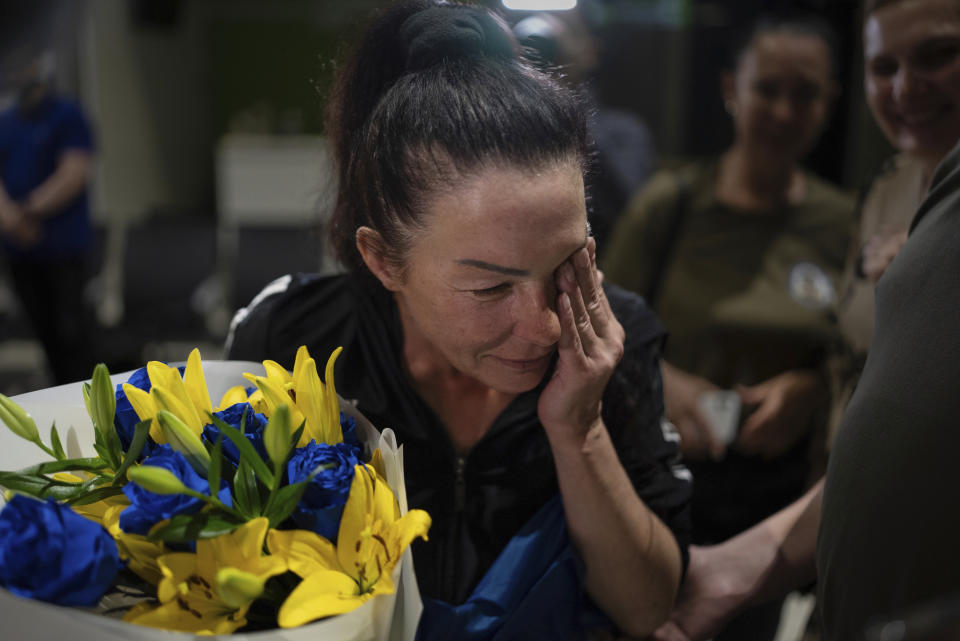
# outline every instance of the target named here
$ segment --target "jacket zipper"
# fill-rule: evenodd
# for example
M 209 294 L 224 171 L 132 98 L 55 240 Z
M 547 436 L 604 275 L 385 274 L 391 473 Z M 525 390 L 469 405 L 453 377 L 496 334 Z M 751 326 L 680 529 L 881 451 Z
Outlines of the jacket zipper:
M 456 460 L 455 485 L 455 511 L 459 514 L 465 509 L 466 495 L 465 468 L 467 460 L 463 457 L 458 457 Z

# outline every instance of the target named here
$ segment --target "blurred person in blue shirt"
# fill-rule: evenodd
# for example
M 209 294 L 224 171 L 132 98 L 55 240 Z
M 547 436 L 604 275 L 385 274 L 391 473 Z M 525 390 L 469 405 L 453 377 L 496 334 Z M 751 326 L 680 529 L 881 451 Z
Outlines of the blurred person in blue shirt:
M 56 94 L 52 82 L 54 68 L 52 54 L 45 53 L 31 59 L 16 75 L 17 94 L 15 103 L 0 114 L 0 241 L 7 259 L 13 286 L 47 356 L 54 381 L 59 384 L 89 377 L 92 365 L 92 353 L 82 299 L 92 234 L 89 216 L 88 188 L 93 152 L 92 134 L 85 116 L 77 104 Z

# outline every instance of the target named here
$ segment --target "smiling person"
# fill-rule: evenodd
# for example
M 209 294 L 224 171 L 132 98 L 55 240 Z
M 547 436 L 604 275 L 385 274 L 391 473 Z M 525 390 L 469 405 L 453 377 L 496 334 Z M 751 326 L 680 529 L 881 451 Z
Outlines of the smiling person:
M 874 331 L 864 371 L 838 429 L 825 479 L 796 502 L 752 528 L 716 546 L 691 548 L 690 566 L 673 619 L 655 634 L 660 641 L 707 640 L 742 608 L 774 599 L 815 579 L 824 641 L 877 638 L 956 639 L 955 603 L 941 601 L 957 595 L 960 561 L 954 535 L 960 525 L 954 506 L 960 503 L 955 456 L 960 444 L 956 421 L 960 408 L 955 382 L 960 378 L 960 342 L 956 341 L 958 251 L 960 196 L 960 7 L 958 0 L 871 0 L 866 3 L 864 34 L 865 71 L 869 105 L 882 130 L 913 166 L 906 175 L 915 177 L 914 191 L 899 195 L 914 199 L 930 183 L 922 202 L 907 220 L 908 240 L 878 270 Z M 884 176 L 874 188 L 892 193 Z
M 485 9 L 418 1 L 386 12 L 373 24 L 340 74 L 329 110 L 328 130 L 339 170 L 338 196 L 330 230 L 332 242 L 349 273 L 329 278 L 298 274 L 274 282 L 235 318 L 226 353 L 230 359 L 273 359 L 290 367 L 301 343 L 317 355 L 344 346 L 336 371 L 336 388 L 377 426 L 393 428 L 404 447 L 408 505 L 429 511 L 433 518 L 429 541 L 413 547 L 421 594 L 453 604 L 464 603 L 508 542 L 546 505 L 559 500 L 582 575 L 567 598 L 576 601 L 583 589 L 622 632 L 645 636 L 668 616 L 680 581 L 687 543 L 689 478 L 675 463 L 676 441 L 663 429 L 659 353 L 663 332 L 639 297 L 601 285 L 586 219 L 583 176 L 588 156 L 585 114 L 575 96 L 520 59 L 508 29 Z
M 694 476 L 693 542 L 702 545 L 720 542 L 755 524 L 799 497 L 809 480 L 811 440 L 825 431 L 829 393 L 826 364 L 838 335 L 834 319 L 835 291 L 847 252 L 854 200 L 800 165 L 825 125 L 835 91 L 832 63 L 832 32 L 817 17 L 792 13 L 762 17 L 748 31 L 722 80 L 723 96 L 734 126 L 734 142 L 722 155 L 658 174 L 636 197 L 616 227 L 602 265 L 607 280 L 644 295 L 669 332 L 663 363 L 667 416 L 681 432 L 681 449 Z M 779 606 L 774 604 L 743 614 L 718 639 L 772 639 L 779 621 Z M 718 398 L 734 410 L 725 421 L 708 410 Z M 727 439 L 721 433 L 721 422 L 727 422 Z
M 874 0 L 867 5 L 871 16 L 864 26 L 864 48 L 866 98 L 877 124 L 899 153 L 886 162 L 881 172 L 872 182 L 864 198 L 857 231 L 849 252 L 838 313 L 841 330 L 850 352 L 835 407 L 835 424 L 854 389 L 872 340 L 874 317 L 874 288 L 880 277 L 906 241 L 910 223 L 928 189 L 935 168 L 960 136 L 960 47 L 955 38 L 955 3 L 896 2 L 889 0 Z

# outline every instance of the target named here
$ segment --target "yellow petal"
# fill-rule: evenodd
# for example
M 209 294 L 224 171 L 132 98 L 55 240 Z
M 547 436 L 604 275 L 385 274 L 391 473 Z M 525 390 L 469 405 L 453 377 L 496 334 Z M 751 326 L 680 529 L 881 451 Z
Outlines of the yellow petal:
M 374 520 L 388 524 L 397 520 L 400 516 L 399 507 L 395 495 L 386 480 L 373 468 L 371 471 L 374 481 L 373 508 Z
M 266 517 L 258 517 L 227 534 L 210 539 L 202 539 L 197 542 L 197 556 L 217 559 L 219 566 L 228 566 L 246 569 L 248 561 L 260 557 L 269 522 Z
M 174 386 L 176 380 L 182 380 L 178 370 L 159 361 L 149 361 L 147 364 L 147 372 L 151 383 L 151 387 L 158 385 L 170 388 Z
M 150 436 L 156 443 L 161 444 L 167 443 L 163 435 L 162 430 L 156 419 L 157 407 L 153 396 L 148 392 L 134 386 L 128 383 L 124 383 L 122 388 L 138 417 L 141 421 L 146 420 L 151 420 L 150 429 Z
M 284 387 L 293 382 L 291 375 L 286 369 L 276 362 L 272 360 L 265 360 L 263 363 L 267 378 L 281 387 Z
M 254 412 L 264 414 L 266 417 L 268 410 L 266 400 L 261 390 L 257 389 L 248 397 L 247 401 L 253 408 Z
M 380 449 L 376 448 L 373 452 L 369 463 L 374 469 L 379 477 L 386 478 L 386 472 L 382 454 Z
M 380 545 L 373 537 L 373 505 L 374 489 L 372 475 L 365 465 L 356 465 L 350 491 L 342 515 L 338 533 L 337 555 L 341 568 L 356 580 L 364 589 L 378 580 L 380 572 L 376 565 L 374 544 Z
M 248 373 L 244 373 L 244 377 L 253 382 L 262 394 L 265 402 L 265 410 L 256 409 L 269 418 L 272 414 L 275 408 L 281 405 L 286 405 L 290 407 L 291 413 L 291 424 L 295 430 L 304 422 L 304 417 L 302 413 L 294 404 L 289 392 L 280 385 L 276 380 L 272 380 L 265 377 L 256 376 Z
M 360 594 L 356 583 L 348 576 L 340 572 L 331 570 L 319 570 L 302 581 L 289 595 L 278 612 L 278 624 L 286 628 L 299 626 L 319 618 L 340 614 L 354 610 L 371 597 L 372 593 Z
M 221 411 L 239 403 L 248 402 L 247 392 L 243 386 L 234 386 L 227 390 L 221 399 L 220 402 L 215 411 Z
M 158 564 L 158 558 L 167 552 L 163 543 L 158 541 L 152 541 L 141 535 L 124 533 L 119 526 L 119 517 L 122 511 L 126 506 L 112 506 L 106 510 L 103 519 L 103 526 L 115 539 L 121 559 L 128 561 L 128 566 L 133 572 L 152 585 L 156 586 L 163 576 Z
M 174 631 L 186 632 L 198 635 L 228 635 L 247 624 L 245 616 L 246 608 L 239 611 L 232 611 L 214 602 L 205 603 L 201 601 L 181 599 L 168 602 L 155 607 L 148 604 L 143 604 L 130 610 L 123 619 L 130 623 Z
M 316 369 L 316 362 L 308 356 L 301 365 L 299 375 L 296 379 L 296 405 L 302 412 L 306 421 L 306 426 L 297 447 L 303 447 L 312 441 L 327 443 L 324 419 L 324 388 Z
M 187 579 L 198 573 L 197 555 L 185 552 L 177 552 L 159 556 L 157 562 L 162 574 L 162 578 L 157 587 L 157 598 L 164 603 L 178 598 L 188 591 Z
M 336 391 L 334 379 L 334 365 L 343 348 L 338 346 L 331 354 L 327 362 L 325 370 L 325 391 L 326 395 L 325 404 L 327 412 L 327 423 L 326 421 L 327 438 L 331 439 L 328 443 L 333 444 L 339 443 L 343 441 L 342 432 L 339 420 L 339 401 Z
M 147 366 L 152 386 L 151 391 L 158 409 L 167 409 L 176 415 L 198 433 L 202 431 L 204 422 L 197 411 L 178 370 L 157 361 L 150 361 Z M 177 400 L 176 406 L 162 406 L 153 393 L 159 388 L 163 389 L 169 398 Z
M 194 348 L 189 354 L 184 373 L 183 381 L 187 394 L 199 416 L 205 419 L 212 411 L 212 406 L 202 367 L 201 357 L 198 349 Z
M 166 387 L 159 385 L 154 385 L 150 391 L 158 410 L 166 410 L 178 418 L 198 437 L 202 434 L 203 426 L 204 425 L 192 404 L 186 396 L 184 387 L 183 395 L 176 394 Z M 183 388 L 182 380 L 179 387 Z
M 311 531 L 303 530 L 271 530 L 268 534 L 267 541 L 270 554 L 285 559 L 289 569 L 301 577 L 306 577 L 317 571 L 324 569 L 337 570 L 339 566 L 335 547 L 330 541 Z
M 413 509 L 391 525 L 389 537 L 393 559 L 390 567 L 396 563 L 399 557 L 415 538 L 419 537 L 424 540 L 428 540 L 427 534 L 432 523 L 432 519 L 426 511 L 418 509 Z
M 306 345 L 301 345 L 298 349 L 295 359 L 295 362 L 293 372 L 293 380 L 295 381 L 299 380 L 303 365 L 310 356 L 309 352 Z

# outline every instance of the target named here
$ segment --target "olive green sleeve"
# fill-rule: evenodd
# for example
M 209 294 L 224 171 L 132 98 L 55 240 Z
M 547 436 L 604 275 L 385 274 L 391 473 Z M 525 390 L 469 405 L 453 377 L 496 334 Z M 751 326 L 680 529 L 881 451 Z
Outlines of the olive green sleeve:
M 619 219 L 608 242 L 608 247 L 601 259 L 601 266 L 605 280 L 645 296 L 650 292 L 657 265 L 662 260 L 671 220 L 677 205 L 679 187 L 676 173 L 672 171 L 660 171 L 631 200 L 626 211 Z

